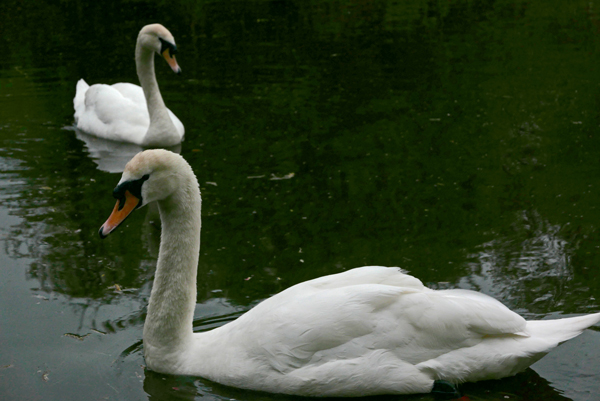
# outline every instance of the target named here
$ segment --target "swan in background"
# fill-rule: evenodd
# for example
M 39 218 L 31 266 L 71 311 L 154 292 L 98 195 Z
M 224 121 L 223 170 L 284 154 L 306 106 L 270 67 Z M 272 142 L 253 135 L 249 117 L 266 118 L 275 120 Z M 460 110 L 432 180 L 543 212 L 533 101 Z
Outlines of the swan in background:
M 104 238 L 117 228 L 133 210 L 153 202 L 158 202 L 162 224 L 162 234 L 156 272 L 143 332 L 144 355 L 148 369 L 167 374 L 200 376 L 222 384 L 246 389 L 305 396 L 356 396 L 437 392 L 456 394 L 456 383 L 501 378 L 514 375 L 541 358 L 560 343 L 578 335 L 584 330 L 600 321 L 600 313 L 553 320 L 527 321 L 490 296 L 467 290 L 433 290 L 426 287 L 417 279 L 394 267 L 366 266 L 300 283 L 264 301 L 234 321 L 207 332 L 194 333 L 192 327 L 196 296 L 196 282 L 200 243 L 201 215 L 201 200 L 198 182 L 190 166 L 180 155 L 161 149 L 140 152 L 127 165 L 113 194 L 117 201 L 112 213 L 100 229 L 99 235 Z
M 151 24 L 142 28 L 138 36 L 135 52 L 136 71 L 142 87 L 128 83 L 117 83 L 113 85 L 97 84 L 90 86 L 82 79 L 78 80 L 74 102 L 76 128 L 86 133 L 108 140 L 131 143 L 144 147 L 171 147 L 182 142 L 184 134 L 184 127 L 180 120 L 166 107 L 160 93 L 154 70 L 154 53 L 161 54 L 175 73 L 182 72 L 174 56 L 176 52 L 175 40 L 169 31 L 161 24 Z

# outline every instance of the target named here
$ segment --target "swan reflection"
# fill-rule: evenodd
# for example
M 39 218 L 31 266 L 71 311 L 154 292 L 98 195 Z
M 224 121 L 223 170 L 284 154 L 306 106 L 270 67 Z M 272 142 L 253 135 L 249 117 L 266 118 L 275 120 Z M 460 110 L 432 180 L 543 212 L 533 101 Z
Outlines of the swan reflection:
M 94 136 L 85 133 L 78 129 L 74 128 L 76 137 L 84 143 L 89 153 L 90 157 L 97 166 L 98 170 L 104 171 L 110 173 L 120 173 L 124 171 L 125 166 L 129 160 L 138 153 L 145 149 L 141 146 L 130 143 L 117 142 Z M 181 143 L 172 147 L 166 148 L 176 153 L 181 153 Z

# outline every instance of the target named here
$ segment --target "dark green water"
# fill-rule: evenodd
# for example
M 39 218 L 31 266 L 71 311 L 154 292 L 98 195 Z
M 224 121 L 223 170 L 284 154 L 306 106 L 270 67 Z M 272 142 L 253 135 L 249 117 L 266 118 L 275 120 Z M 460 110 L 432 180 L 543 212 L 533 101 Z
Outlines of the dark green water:
M 157 254 L 158 232 L 148 224 L 146 210 L 138 211 L 120 231 L 101 242 L 96 232 L 113 208 L 112 190 L 121 175 L 100 170 L 105 162 L 72 131 L 75 84 L 80 77 L 91 83 L 137 82 L 133 54 L 137 32 L 146 23 L 161 22 L 175 34 L 183 76 L 174 76 L 162 60 L 157 60 L 157 76 L 165 102 L 186 125 L 186 139 L 180 150 L 198 175 L 203 195 L 203 223 L 195 329 L 206 330 L 231 320 L 263 299 L 300 281 L 368 264 L 401 266 L 434 288 L 465 287 L 490 294 L 527 318 L 548 318 L 600 311 L 600 212 L 597 208 L 600 184 L 600 5 L 589 1 L 338 1 L 193 1 L 154 2 L 4 1 L 0 5 L 0 393 L 2 400 L 230 400 L 283 400 L 288 398 L 229 389 L 203 380 L 161 375 L 144 371 L 141 344 L 143 321 Z M 558 348 L 523 374 L 505 380 L 466 385 L 463 389 L 472 400 L 597 400 L 600 388 L 600 333 L 595 328 Z M 399 399 L 431 400 L 427 395 Z

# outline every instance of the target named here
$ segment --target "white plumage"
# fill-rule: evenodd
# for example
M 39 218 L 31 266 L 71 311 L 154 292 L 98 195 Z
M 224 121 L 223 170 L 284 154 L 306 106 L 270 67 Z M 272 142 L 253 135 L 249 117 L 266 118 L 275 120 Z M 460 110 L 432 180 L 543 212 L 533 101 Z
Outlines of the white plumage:
M 180 120 L 166 107 L 159 90 L 154 71 L 154 53 L 162 54 L 174 71 L 179 74 L 180 70 L 173 55 L 176 49 L 174 39 L 170 32 L 160 24 L 153 24 L 143 27 L 138 36 L 135 54 L 136 67 L 141 86 L 128 83 L 117 83 L 113 85 L 97 84 L 90 86 L 82 79 L 78 81 L 74 100 L 75 118 L 75 126 L 86 133 L 102 138 L 118 142 L 125 142 L 147 147 L 170 147 L 182 142 L 184 134 L 184 127 Z
M 248 389 L 307 396 L 359 396 L 381 394 L 401 394 L 430 392 L 436 379 L 455 383 L 501 378 L 519 373 L 560 343 L 580 334 L 586 328 L 600 321 L 600 313 L 571 318 L 542 321 L 527 321 L 490 296 L 467 290 L 432 290 L 398 268 L 366 266 L 300 283 L 264 301 L 233 322 L 207 332 L 192 333 L 192 322 L 196 296 L 196 277 L 200 239 L 200 212 L 201 200 L 197 181 L 189 165 L 180 156 L 163 150 L 141 152 L 129 162 L 114 193 L 119 200 L 111 216 L 100 230 L 102 238 L 112 232 L 131 210 L 157 200 L 161 215 L 162 233 L 159 257 L 144 330 L 144 352 L 148 368 L 162 373 L 201 376 L 223 384 Z

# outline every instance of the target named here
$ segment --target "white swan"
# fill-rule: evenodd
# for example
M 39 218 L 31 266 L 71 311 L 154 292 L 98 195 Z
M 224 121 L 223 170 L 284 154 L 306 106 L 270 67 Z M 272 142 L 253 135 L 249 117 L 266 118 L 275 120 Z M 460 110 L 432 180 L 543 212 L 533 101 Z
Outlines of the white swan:
M 555 320 L 527 321 L 491 297 L 468 290 L 432 290 L 398 268 L 368 266 L 300 283 L 264 301 L 233 322 L 207 332 L 193 334 L 192 323 L 196 299 L 196 281 L 200 242 L 201 200 L 198 182 L 189 164 L 180 156 L 165 150 L 147 150 L 136 155 L 128 164 L 113 194 L 118 200 L 111 215 L 100 229 L 100 237 L 108 236 L 134 209 L 158 201 L 162 223 L 162 235 L 156 272 L 143 333 L 145 360 L 151 370 L 171 374 L 199 376 L 227 385 L 247 389 L 307 396 L 359 396 L 389 393 L 401 394 L 430 392 L 439 385 L 505 377 L 518 373 L 539 359 L 560 343 L 578 335 L 586 328 L 600 321 L 600 313 Z
M 165 106 L 156 80 L 154 66 L 154 53 L 162 54 L 174 72 L 179 74 L 181 70 L 175 59 L 176 46 L 173 36 L 165 27 L 159 24 L 151 24 L 142 28 L 138 36 L 135 52 L 136 69 L 142 87 L 128 83 L 117 83 L 113 85 L 97 84 L 90 86 L 82 79 L 78 81 L 74 100 L 75 124 L 77 128 L 89 134 L 114 141 L 131 143 L 146 147 L 170 147 L 182 142 L 184 134 L 184 127 L 180 120 Z

